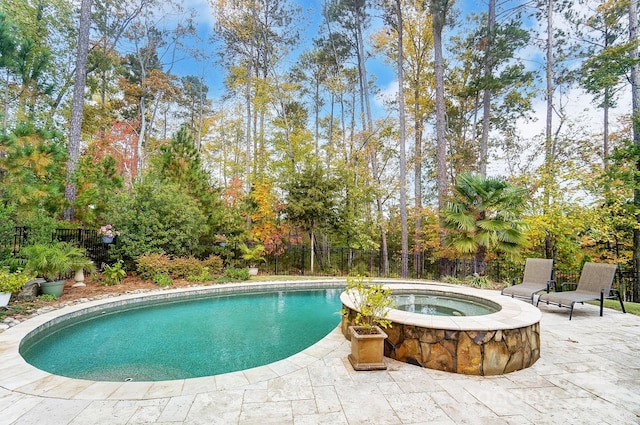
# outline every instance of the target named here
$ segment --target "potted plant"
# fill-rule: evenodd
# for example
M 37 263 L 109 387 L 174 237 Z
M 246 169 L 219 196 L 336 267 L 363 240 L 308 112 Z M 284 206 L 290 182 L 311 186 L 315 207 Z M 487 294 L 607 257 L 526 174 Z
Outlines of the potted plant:
M 370 279 L 366 284 L 362 277 L 347 278 L 347 286 L 345 293 L 352 306 L 343 305 L 342 314 L 351 326 L 348 326 L 348 335 L 351 341 L 351 354 L 347 357 L 355 370 L 381 370 L 387 367 L 384 361 L 384 342 L 388 335 L 381 329 L 387 327 L 392 323 L 386 317 L 390 309 L 394 307 L 394 301 L 391 297 L 391 289 L 379 284 L 372 284 Z
M 6 267 L 0 267 L 0 307 L 4 307 L 8 305 L 12 293 L 19 290 L 28 282 L 34 278 L 33 274 L 25 271 L 19 270 L 12 272 Z
M 87 286 L 84 282 L 84 270 L 91 273 L 97 270 L 92 260 L 87 257 L 84 249 L 80 248 L 68 243 L 62 243 L 62 248 L 65 254 L 68 258 L 71 264 L 71 267 L 74 273 L 74 278 L 75 284 L 72 286 L 76 287 Z
M 108 243 L 106 244 L 112 243 L 115 237 L 120 235 L 120 232 L 115 229 L 115 227 L 110 224 L 101 227 L 98 231 L 98 235 L 101 236 L 103 243 Z
M 249 269 L 249 274 L 254 276 L 258 274 L 257 262 L 266 262 L 264 255 L 265 247 L 259 244 L 254 246 L 253 248 L 249 248 L 246 244 L 242 243 L 239 246 L 241 253 L 242 259 L 248 263 Z
M 64 279 L 70 274 L 81 268 L 91 270 L 95 267 L 92 261 L 85 256 L 84 250 L 67 243 L 56 243 L 52 244 L 36 244 L 24 248 L 20 253 L 26 256 L 26 269 L 45 279 L 40 285 L 43 294 L 52 294 L 58 297 L 61 295 L 64 287 Z

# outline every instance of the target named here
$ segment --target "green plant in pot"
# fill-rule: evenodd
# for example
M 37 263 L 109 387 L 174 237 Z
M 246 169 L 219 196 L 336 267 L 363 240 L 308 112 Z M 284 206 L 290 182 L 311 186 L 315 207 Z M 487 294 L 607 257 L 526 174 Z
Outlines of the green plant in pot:
M 391 326 L 391 321 L 386 318 L 390 309 L 395 307 L 391 289 L 381 284 L 372 284 L 370 278 L 366 283 L 362 277 L 349 277 L 347 281 L 347 287 L 344 294 L 342 311 L 343 319 L 343 326 L 347 331 L 346 335 L 351 341 L 351 354 L 347 357 L 355 370 L 379 370 L 387 367 L 384 361 L 384 342 L 388 335 L 381 329 Z
M 71 266 L 74 273 L 74 278 L 75 282 L 74 287 L 85 286 L 84 281 L 84 272 L 86 271 L 92 273 L 96 271 L 96 267 L 92 260 L 87 257 L 85 250 L 71 244 L 63 243 L 62 246 L 63 250 L 71 262 Z
M 246 244 L 242 243 L 238 246 L 241 252 L 242 259 L 248 264 L 249 270 L 249 275 L 257 275 L 258 271 L 257 262 L 266 262 L 264 255 L 265 251 L 265 247 L 259 244 L 254 246 L 253 248 L 248 247 Z
M 0 267 L 0 307 L 7 306 L 10 300 L 11 294 L 19 290 L 27 283 L 34 278 L 34 274 L 26 271 L 19 270 L 12 272 L 6 267 Z
M 46 280 L 40 285 L 43 294 L 52 294 L 58 297 L 61 295 L 64 287 L 64 279 L 72 273 L 76 273 L 80 269 L 91 271 L 95 270 L 95 266 L 91 260 L 86 257 L 84 250 L 67 243 L 60 242 L 49 244 L 38 244 L 25 247 L 20 253 L 26 257 L 26 269 L 32 271 L 38 276 Z

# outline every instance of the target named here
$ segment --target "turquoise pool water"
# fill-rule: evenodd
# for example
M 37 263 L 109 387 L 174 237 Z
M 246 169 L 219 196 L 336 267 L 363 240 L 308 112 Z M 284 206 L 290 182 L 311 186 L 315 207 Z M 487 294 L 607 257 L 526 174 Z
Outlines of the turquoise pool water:
M 101 381 L 153 381 L 179 379 L 207 376 L 251 368 L 286 358 L 314 344 L 336 327 L 340 321 L 340 289 L 323 289 L 220 296 L 143 305 L 133 308 L 108 310 L 60 323 L 24 341 L 19 352 L 29 364 L 48 372 L 63 376 Z

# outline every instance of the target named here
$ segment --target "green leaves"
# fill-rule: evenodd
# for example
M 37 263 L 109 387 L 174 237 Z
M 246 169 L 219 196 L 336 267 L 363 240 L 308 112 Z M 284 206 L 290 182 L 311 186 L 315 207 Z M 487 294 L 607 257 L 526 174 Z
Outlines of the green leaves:
M 395 301 L 391 296 L 393 291 L 382 284 L 372 284 L 371 279 L 365 282 L 363 276 L 347 277 L 347 287 L 345 291 L 352 302 L 356 311 L 354 322 L 356 326 L 361 326 L 369 329 L 376 325 L 384 328 L 388 327 L 391 323 L 386 317 L 390 309 L 395 308 Z M 342 313 L 345 317 L 349 315 L 349 310 L 343 309 Z
M 463 254 L 477 254 L 484 255 L 485 250 L 479 248 L 494 249 L 512 253 L 517 252 L 526 241 L 523 222 L 519 218 L 525 202 L 525 191 L 498 178 L 485 178 L 479 175 L 466 173 L 458 176 L 454 191 L 454 199 L 448 203 L 443 212 L 445 225 L 449 232 L 449 244 Z

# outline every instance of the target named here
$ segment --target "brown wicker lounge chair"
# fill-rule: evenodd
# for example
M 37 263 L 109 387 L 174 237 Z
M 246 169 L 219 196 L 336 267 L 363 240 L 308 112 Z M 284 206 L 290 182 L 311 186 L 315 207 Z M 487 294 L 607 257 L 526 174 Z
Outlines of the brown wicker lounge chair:
M 517 297 L 528 298 L 533 304 L 534 295 L 539 292 L 545 290 L 548 294 L 553 283 L 552 276 L 553 260 L 549 259 L 531 258 L 527 258 L 526 261 L 522 283 L 507 287 L 502 290 L 502 295 L 509 295 L 512 297 Z
M 595 263 L 585 263 L 582 270 L 580 278 L 575 290 L 543 294 L 538 299 L 537 305 L 541 301 L 558 305 L 560 307 L 565 307 L 570 308 L 570 321 L 575 303 L 596 300 L 600 300 L 600 316 L 603 316 L 603 306 L 605 298 L 613 298 L 617 297 L 622 308 L 623 313 L 626 313 L 619 290 L 612 290 L 612 286 L 616 271 L 617 265 L 613 264 Z M 563 287 L 568 283 L 564 283 Z

